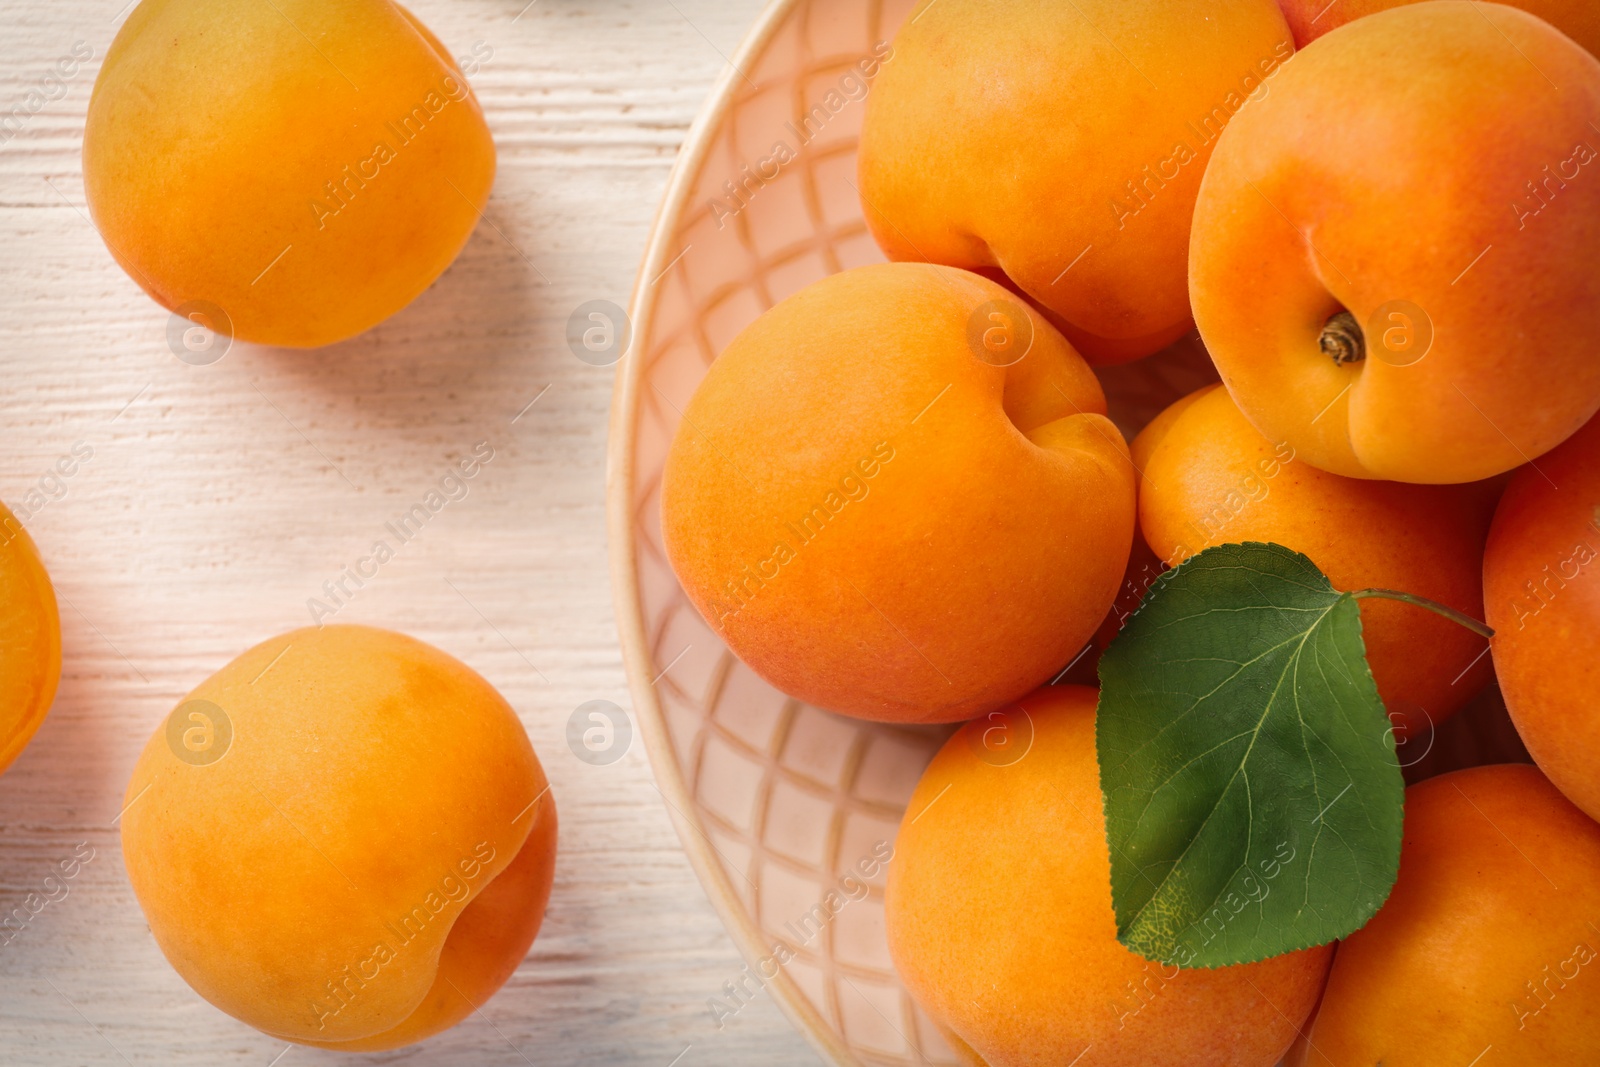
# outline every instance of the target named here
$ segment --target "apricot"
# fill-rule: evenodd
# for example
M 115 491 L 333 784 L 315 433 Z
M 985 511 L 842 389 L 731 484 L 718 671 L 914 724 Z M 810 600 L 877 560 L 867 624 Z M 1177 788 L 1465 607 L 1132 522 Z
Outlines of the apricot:
M 859 158 L 859 185 L 865 216 L 877 241 L 891 259 L 929 261 L 1006 277 L 1038 304 L 1091 363 L 1119 362 L 1155 353 L 1193 329 L 1185 279 L 1191 216 L 1203 172 L 1221 130 L 1293 53 L 1290 32 L 1274 0 L 935 0 L 904 23 L 867 100 Z
M 546 777 L 514 711 L 484 679 L 440 650 L 399 634 L 361 626 L 329 626 L 284 634 L 244 653 L 188 694 L 145 746 L 127 790 L 121 837 L 128 875 L 153 935 L 172 966 L 199 994 L 226 1013 L 282 1040 L 346 1051 L 374 1051 L 412 1044 L 458 1023 L 490 997 L 522 961 L 540 926 L 552 884 L 558 820 Z
M 1197 325 L 1225 383 L 1244 413 L 1271 441 L 1287 441 L 1307 463 L 1344 476 L 1448 484 L 1487 478 L 1529 461 L 1573 434 L 1600 406 L 1600 361 L 1593 358 L 1600 313 L 1600 138 L 1590 123 L 1600 111 L 1600 61 L 1532 15 L 1499 5 L 1441 0 L 1380 11 L 1316 42 L 1283 68 L 1268 95 L 1244 110 L 1221 136 L 1200 189 L 1190 250 L 1191 290 Z
M 10 510 L 0 503 L 0 773 L 9 767 L 31 740 L 52 705 L 61 673 L 62 653 L 58 608 L 53 586 L 31 537 Z
M 1496 512 L 1484 560 L 1487 620 L 1497 633 L 1491 644 L 1500 689 L 1519 735 L 1541 769 L 1566 796 L 1592 817 L 1600 817 L 1600 716 L 1595 703 L 1600 684 L 1600 556 L 1600 420 L 1599 416 L 1561 446 L 1514 476 Z
M 968 1049 L 974 1063 L 998 1067 L 1272 1067 L 1285 1052 L 1317 999 L 1334 949 L 1324 946 L 1254 963 L 1215 969 L 1179 969 L 1144 960 L 1117 942 L 1095 741 L 1095 689 L 1059 685 L 1039 690 L 1004 712 L 1004 721 L 977 720 L 952 736 L 935 757 L 914 791 L 897 839 L 887 885 L 886 926 L 892 956 L 907 988 L 930 1016 Z M 1010 733 L 1005 744 L 996 744 L 996 730 Z
M 1117 593 L 1133 535 L 1136 489 L 1124 439 L 1105 415 L 1105 399 L 1091 371 L 1064 338 L 997 283 L 957 269 L 921 264 L 877 264 L 827 278 L 783 301 L 744 330 L 717 360 L 688 404 L 668 454 L 660 497 L 666 552 L 689 599 L 734 652 L 776 687 L 800 699 L 847 714 L 892 721 L 939 722 L 970 718 L 1026 692 L 1061 670 L 1095 632 Z
M 84 141 L 84 176 L 89 208 L 110 252 L 136 282 L 162 305 L 208 328 L 249 341 L 300 347 L 325 345 L 360 333 L 405 307 L 446 269 L 466 243 L 487 201 L 495 170 L 495 148 L 476 98 L 440 42 L 401 6 L 386 0 L 287 0 L 243 5 L 225 0 L 144 0 L 127 18 L 106 56 L 89 105 Z
M 1430 599 L 1478 619 L 1483 615 L 1482 559 L 1498 485 L 1423 486 L 1347 478 L 1311 466 L 1286 442 L 1272 442 L 1254 428 L 1222 387 L 1210 385 L 1164 410 L 1132 443 L 1134 462 L 1142 473 L 1139 509 L 1142 534 L 1153 551 L 1171 567 L 1208 547 L 1224 543 L 1271 542 L 1305 553 L 1339 590 L 1390 589 Z M 1487 681 L 1491 669 L 1482 637 L 1425 608 L 1390 599 L 1362 598 L 1359 606 L 1369 665 L 1398 732 L 1411 733 L 1442 721 L 1461 708 Z
M 1303 48 L 1322 35 L 1365 16 L 1419 0 L 1279 0 L 1298 48 Z M 1530 13 L 1552 24 L 1593 54 L 1600 55 L 1600 8 L 1591 0 L 1516 0 L 1508 5 Z
M 1600 911 L 1600 828 L 1569 802 L 1531 765 L 1498 765 L 1458 771 L 1409 787 L 1399 876 L 1390 896 L 1375 918 L 1339 945 L 1320 1008 L 1290 1067 L 1420 1067 L 1500 1063 L 1528 1067 L 1568 1067 L 1600 1061 L 1600 980 L 1600 933 L 1593 924 Z

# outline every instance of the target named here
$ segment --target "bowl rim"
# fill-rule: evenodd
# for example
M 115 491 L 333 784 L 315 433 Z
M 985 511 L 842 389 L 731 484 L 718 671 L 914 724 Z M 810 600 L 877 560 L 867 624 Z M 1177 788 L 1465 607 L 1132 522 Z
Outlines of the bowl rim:
M 629 304 L 632 341 L 620 364 L 613 391 L 606 461 L 606 501 L 609 561 L 616 624 L 635 715 L 654 776 L 682 845 L 701 884 L 748 967 L 755 971 L 772 950 L 739 896 L 698 819 L 679 764 L 651 672 L 653 666 L 638 579 L 634 519 L 636 429 L 645 368 L 643 347 L 652 325 L 659 283 L 673 264 L 668 260 L 694 185 L 723 124 L 739 97 L 739 84 L 750 61 L 758 58 L 805 0 L 771 0 L 729 60 L 681 145 L 652 227 Z M 863 1067 L 842 1038 L 805 995 L 794 978 L 782 966 L 764 986 L 786 1016 L 825 1060 L 840 1067 Z

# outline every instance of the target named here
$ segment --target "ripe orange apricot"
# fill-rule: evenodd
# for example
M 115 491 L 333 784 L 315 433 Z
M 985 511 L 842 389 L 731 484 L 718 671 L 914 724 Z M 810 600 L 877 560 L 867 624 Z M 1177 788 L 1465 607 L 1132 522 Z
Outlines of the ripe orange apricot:
M 866 219 L 890 259 L 931 261 L 1007 277 L 1046 310 L 1052 321 L 1092 363 L 1118 362 L 1155 353 L 1192 329 L 1186 285 L 1186 258 L 1191 218 L 1202 174 L 1220 131 L 1293 53 L 1290 33 L 1274 0 L 941 0 L 924 4 L 902 27 L 867 101 L 859 158 L 859 185 Z
M 249 341 L 303 347 L 328 344 L 360 333 L 409 304 L 449 266 L 468 239 L 487 200 L 495 171 L 495 149 L 476 98 L 439 40 L 391 0 L 288 0 L 242 5 L 224 0 L 144 0 L 126 20 L 107 54 L 90 102 L 84 140 L 84 175 L 89 207 L 109 250 L 134 280 L 162 305 L 208 328 Z
M 1322 35 L 1365 16 L 1419 0 L 1279 0 L 1292 31 L 1298 48 L 1303 48 Z M 1508 5 L 1528 12 L 1552 24 L 1593 54 L 1600 55 L 1600 7 L 1591 0 L 1515 0 Z
M 50 710 L 60 677 L 62 655 L 58 608 L 53 586 L 30 536 L 10 510 L 0 503 L 0 772 L 5 771 L 27 745 Z
M 1472 482 L 1509 470 L 1561 443 L 1600 408 L 1600 367 L 1592 341 L 1600 332 L 1600 133 L 1590 124 L 1600 112 L 1600 62 L 1540 19 L 1502 5 L 1443 0 L 1380 11 L 1316 42 L 1283 68 L 1267 96 L 1244 110 L 1222 135 L 1201 186 L 1190 251 L 1191 291 L 1197 323 L 1224 381 L 1248 418 L 1273 441 L 1286 441 L 1310 464 L 1346 476 L 1426 483 Z
M 1482 558 L 1498 485 L 1478 483 L 1454 486 L 1423 486 L 1347 478 L 1312 467 L 1287 442 L 1271 442 L 1248 423 L 1224 388 L 1210 385 L 1171 405 L 1134 440 L 1131 453 L 1142 475 L 1139 510 L 1142 534 L 1152 550 L 1170 566 L 1215 544 L 1270 541 L 1306 554 L 1339 590 L 1391 589 L 1431 599 L 1478 619 L 1483 613 Z M 1409 733 L 1451 716 L 1488 681 L 1490 664 L 1482 637 L 1426 609 L 1390 599 L 1363 598 L 1359 604 L 1369 665 L 1398 732 Z
M 1318 1013 L 1289 1067 L 1431 1067 L 1499 1063 L 1527 1067 L 1563 1067 L 1600 1062 L 1600 866 L 1600 827 L 1567 801 L 1534 767 L 1524 765 L 1474 767 L 1425 781 L 1407 789 L 1404 837 L 1398 879 L 1387 902 L 1369 924 L 1340 943 Z
M 999 1067 L 1271 1067 L 1287 1049 L 1320 993 L 1333 950 L 1329 945 L 1255 963 L 1222 968 L 1181 970 L 1144 960 L 1117 942 L 1095 741 L 1096 689 L 1058 685 L 1035 692 L 997 718 L 974 721 L 950 738 L 929 766 L 913 794 L 897 839 L 887 887 L 886 924 L 891 954 L 908 989 L 930 1017 L 970 1050 L 971 1063 Z
M 329 626 L 285 634 L 249 650 L 196 688 L 159 727 L 140 757 L 125 797 L 121 839 L 129 877 L 158 945 L 181 976 L 214 1006 L 278 1039 L 346 1051 L 375 1051 L 412 1044 L 460 1022 L 494 993 L 522 961 L 540 926 L 552 884 L 558 824 L 546 777 L 513 710 L 483 678 L 437 649 L 396 633 L 359 626 Z
M 1577 806 L 1593 817 L 1600 817 L 1600 720 L 1595 699 L 1600 690 L 1600 465 L 1600 420 L 1599 416 L 1560 447 L 1515 475 L 1496 512 L 1484 561 L 1487 620 L 1497 633 L 1491 644 L 1500 687 L 1520 737 L 1543 771 Z
M 927 264 L 877 264 L 832 276 L 785 300 L 744 330 L 716 361 L 684 412 L 664 469 L 661 512 L 666 552 L 691 602 L 737 655 L 780 690 L 820 706 L 861 717 L 908 722 L 958 721 L 1003 704 L 1061 671 L 1099 625 L 1117 592 L 1134 531 L 1135 485 L 1123 438 L 1108 418 L 1098 381 L 1065 339 L 1001 286 L 971 273 Z

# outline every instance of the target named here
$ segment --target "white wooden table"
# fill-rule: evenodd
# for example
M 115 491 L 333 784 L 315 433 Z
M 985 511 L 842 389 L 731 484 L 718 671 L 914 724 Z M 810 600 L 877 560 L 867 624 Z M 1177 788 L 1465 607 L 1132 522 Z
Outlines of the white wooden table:
M 355 341 L 308 354 L 238 345 L 211 367 L 180 363 L 166 343 L 168 318 L 114 263 L 86 217 L 79 150 L 87 100 L 102 58 L 125 14 L 121 0 L 3 0 L 0 4 L 0 112 L 11 110 L 80 41 L 95 55 L 0 151 L 0 498 L 17 504 L 75 444 L 94 454 L 28 522 L 61 594 L 66 668 L 56 706 L 29 749 L 0 781 L 0 911 L 11 910 L 84 842 L 94 858 L 0 953 L 0 1065 L 299 1065 L 356 1062 L 455 1065 L 799 1065 L 818 1061 L 770 1002 L 762 997 L 717 1031 L 705 1005 L 742 967 L 684 858 L 639 744 L 609 767 L 584 764 L 565 745 L 568 714 L 591 698 L 629 704 L 616 638 L 606 562 L 602 482 L 612 371 L 580 363 L 564 343 L 568 314 L 591 298 L 624 303 L 678 143 L 762 0 L 536 0 L 413 0 L 411 7 L 460 56 L 481 42 L 493 55 L 472 78 L 499 146 L 500 172 L 486 218 L 453 268 L 407 311 Z M 189 990 L 162 958 L 126 883 L 114 821 L 137 752 L 186 690 L 254 642 L 312 621 L 306 603 L 381 536 L 384 523 L 422 498 L 455 460 L 486 439 L 496 457 L 337 617 L 406 631 L 460 657 L 495 683 L 519 711 L 552 780 L 561 815 L 560 861 L 546 925 L 528 960 L 478 1017 L 417 1049 L 359 1058 L 286 1046 L 222 1015 Z

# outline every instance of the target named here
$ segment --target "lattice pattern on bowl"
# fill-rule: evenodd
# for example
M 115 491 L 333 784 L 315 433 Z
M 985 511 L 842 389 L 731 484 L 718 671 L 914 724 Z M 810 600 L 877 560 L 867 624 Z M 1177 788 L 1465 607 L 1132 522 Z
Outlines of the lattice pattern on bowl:
M 741 329 L 774 303 L 830 273 L 882 259 L 864 223 L 855 186 L 855 156 L 867 80 L 857 66 L 892 37 L 915 0 L 777 0 L 736 56 L 682 150 L 655 227 L 631 310 L 635 339 L 619 372 L 610 446 L 608 497 L 618 621 L 638 717 L 661 790 L 699 875 L 750 966 L 743 996 L 761 984 L 829 1060 L 848 1067 L 958 1064 L 959 1060 L 905 993 L 893 971 L 883 935 L 882 872 L 870 879 L 867 895 L 843 880 L 893 838 L 914 784 L 950 728 L 909 728 L 859 722 L 803 705 L 773 689 L 732 656 L 685 598 L 664 555 L 658 518 L 660 474 L 682 411 L 713 359 Z M 1102 373 L 1114 418 L 1129 437 L 1166 404 L 1216 377 L 1202 348 L 1193 337 L 1159 356 Z M 836 911 L 817 912 L 832 892 L 847 903 Z M 779 944 L 794 956 L 779 969 L 772 962 Z

